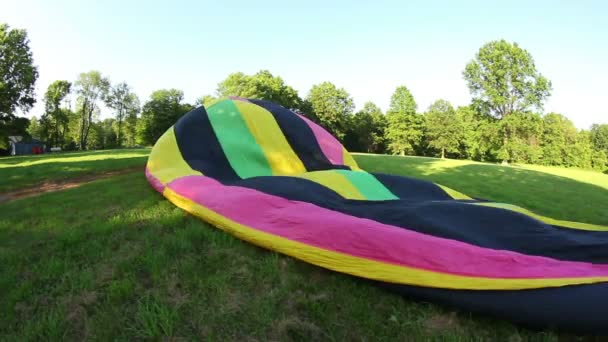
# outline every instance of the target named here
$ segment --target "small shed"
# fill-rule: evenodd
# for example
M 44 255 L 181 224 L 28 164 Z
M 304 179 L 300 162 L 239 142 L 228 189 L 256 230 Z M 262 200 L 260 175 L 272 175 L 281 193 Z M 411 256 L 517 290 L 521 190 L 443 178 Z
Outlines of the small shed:
M 45 152 L 46 147 L 44 143 L 38 139 L 35 138 L 25 139 L 21 136 L 9 136 L 10 152 L 11 155 L 41 154 Z

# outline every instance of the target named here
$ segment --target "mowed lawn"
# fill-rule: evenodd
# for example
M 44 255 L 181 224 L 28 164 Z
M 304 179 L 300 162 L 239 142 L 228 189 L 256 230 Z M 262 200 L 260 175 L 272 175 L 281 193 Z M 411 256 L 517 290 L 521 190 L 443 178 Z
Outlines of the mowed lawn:
M 528 340 L 555 341 L 564 337 L 554 332 L 529 331 L 505 322 L 412 300 L 388 292 L 362 280 L 322 269 L 242 242 L 177 209 L 148 185 L 143 174 L 146 151 L 137 151 L 142 155 L 123 159 L 134 159 L 122 168 L 141 167 L 140 171 L 97 181 L 67 190 L 0 204 L 0 340 L 121 340 L 174 338 L 188 340 L 402 340 Z M 571 170 L 544 172 L 543 170 L 424 158 L 354 155 L 361 166 L 373 171 L 415 176 L 436 181 L 473 196 L 514 203 L 552 217 L 607 225 L 608 175 Z M 124 163 L 118 157 L 126 151 L 106 151 L 103 158 L 87 161 L 87 166 L 72 174 L 94 172 L 113 163 Z M 53 157 L 21 168 L 40 167 L 37 174 L 47 174 L 46 180 L 65 177 L 61 172 L 43 172 L 43 166 L 56 167 Z M 59 155 L 65 169 L 84 161 L 70 158 L 98 157 L 103 152 L 81 153 L 78 157 Z M 5 159 L 16 165 L 31 162 L 31 157 L 0 159 L 0 178 L 7 177 Z
M 75 152 L 56 154 L 48 154 L 29 156 L 0 157 L 0 193 L 40 184 L 50 180 L 59 180 L 68 179 L 85 174 L 97 174 L 145 165 L 150 149 L 123 149 L 121 150 L 110 150 L 86 152 Z

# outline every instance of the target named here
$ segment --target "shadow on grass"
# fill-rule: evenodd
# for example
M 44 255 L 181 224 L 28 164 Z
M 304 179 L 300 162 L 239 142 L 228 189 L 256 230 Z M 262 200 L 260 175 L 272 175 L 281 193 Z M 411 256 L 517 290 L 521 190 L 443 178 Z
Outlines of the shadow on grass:
M 396 174 L 429 180 L 452 188 L 473 197 L 499 202 L 515 204 L 548 216 L 558 219 L 608 225 L 608 190 L 599 186 L 552 174 L 515 167 L 457 161 L 443 161 L 439 159 L 427 158 L 392 157 L 365 155 L 357 155 L 357 161 L 362 168 L 368 171 Z

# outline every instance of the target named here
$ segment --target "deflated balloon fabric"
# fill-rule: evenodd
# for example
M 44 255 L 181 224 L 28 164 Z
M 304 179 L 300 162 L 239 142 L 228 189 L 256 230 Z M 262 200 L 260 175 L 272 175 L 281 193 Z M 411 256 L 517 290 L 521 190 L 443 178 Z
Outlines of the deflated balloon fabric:
M 243 240 L 328 269 L 366 279 L 412 298 L 441 303 L 469 311 L 501 317 L 531 327 L 561 329 L 574 332 L 598 334 L 608 332 L 608 227 L 590 224 L 557 220 L 539 215 L 513 205 L 477 200 L 441 185 L 412 178 L 368 172 L 360 169 L 352 157 L 332 135 L 309 119 L 271 102 L 227 97 L 206 108 L 199 107 L 186 114 L 157 141 L 147 162 L 146 175 L 151 185 L 177 206 Z

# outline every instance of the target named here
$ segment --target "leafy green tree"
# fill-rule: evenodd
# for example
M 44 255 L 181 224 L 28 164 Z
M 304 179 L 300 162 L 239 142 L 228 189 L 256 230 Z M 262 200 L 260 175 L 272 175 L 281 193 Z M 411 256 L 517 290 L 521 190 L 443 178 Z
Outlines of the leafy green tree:
M 516 43 L 510 43 L 504 40 L 488 42 L 481 47 L 474 59 L 466 65 L 463 75 L 473 98 L 473 103 L 480 111 L 491 115 L 499 119 L 503 119 L 514 113 L 524 113 L 533 108 L 542 109 L 543 103 L 550 95 L 551 89 L 551 82 L 538 72 L 531 54 Z M 500 158 L 504 161 L 520 158 L 508 155 L 510 151 L 521 150 L 520 141 L 509 144 L 507 132 L 514 122 L 504 125 L 502 130 L 503 146 L 499 154 Z
M 422 115 L 416 114 L 417 105 L 410 91 L 404 86 L 399 86 L 391 97 L 390 107 L 387 116 L 387 123 L 386 136 L 389 144 L 388 147 L 390 151 L 396 154 L 412 154 L 419 147 L 423 135 L 424 123 Z
M 500 148 L 501 143 L 500 134 L 500 130 L 496 119 L 480 113 L 471 106 L 461 106 L 456 111 L 457 118 L 461 125 L 462 131 L 462 136 L 459 149 L 459 154 L 465 158 L 480 161 L 496 161 L 496 156 Z
M 99 108 L 96 102 L 106 97 L 110 84 L 109 80 L 105 77 L 103 77 L 99 71 L 91 71 L 89 72 L 79 74 L 77 81 L 75 83 L 76 92 L 78 96 L 77 101 L 77 111 L 80 115 L 79 138 L 78 144 L 80 149 L 83 150 L 87 148 L 87 142 L 90 129 L 94 119 L 94 115 L 99 112 Z
M 567 164 L 566 160 L 570 151 L 572 146 L 576 143 L 577 137 L 577 131 L 573 123 L 564 116 L 556 113 L 549 113 L 543 117 L 543 135 L 542 142 L 543 158 L 542 163 L 546 165 L 562 166 Z M 573 157 L 569 157 L 571 161 Z
M 597 151 L 603 151 L 608 155 L 608 124 L 593 124 L 590 131 L 592 144 Z
M 539 163 L 542 157 L 542 149 L 540 145 L 542 133 L 542 119 L 539 114 L 531 113 L 513 113 L 501 121 L 500 125 L 502 136 L 507 138 L 502 146 L 498 156 L 504 161 L 519 163 Z
M 138 105 L 137 109 L 134 107 L 126 112 L 125 121 L 124 139 L 123 141 L 125 145 L 130 147 L 136 145 L 137 137 L 137 131 L 138 115 L 140 110 Z
M 537 71 L 531 53 L 519 47 L 518 43 L 510 43 L 504 40 L 489 42 L 482 46 L 472 61 L 467 64 L 463 74 L 473 98 L 473 103 L 486 112 L 498 118 L 503 118 L 514 112 L 525 112 L 534 107 L 541 109 L 546 98 L 550 96 L 551 88 L 551 82 Z
M 41 137 L 42 135 L 42 128 L 38 119 L 34 116 L 29 120 L 29 124 L 27 130 L 28 135 L 32 137 Z
M 577 132 L 575 127 L 574 130 L 574 142 L 567 146 L 564 158 L 564 166 L 571 167 L 576 167 L 588 169 L 592 169 L 593 150 L 590 132 L 585 130 Z
M 352 116 L 349 127 L 345 136 L 345 147 L 350 151 L 358 151 L 372 153 L 382 153 L 386 149 L 385 134 L 387 123 L 386 118 L 379 107 L 372 102 L 366 102 L 363 109 Z
M 23 112 L 27 112 L 34 104 L 36 100 L 34 90 L 35 83 L 38 77 L 38 71 L 36 66 L 34 66 L 33 56 L 30 49 L 26 30 L 12 29 L 6 24 L 0 24 L 0 121 L 7 121 L 14 117 L 14 112 L 19 107 Z
M 458 148 L 463 135 L 463 129 L 460 120 L 451 104 L 445 100 L 436 100 L 429 108 L 426 114 L 426 130 L 428 138 L 428 142 L 429 146 L 439 150 L 441 158 L 445 158 L 445 152 L 458 152 Z
M 26 30 L 12 29 L 6 24 L 0 23 L 0 148 L 8 148 L 8 136 L 13 135 L 20 135 L 24 134 L 27 127 L 22 120 L 18 122 L 12 122 L 16 119 L 15 112 L 18 108 L 23 112 L 28 112 L 32 107 L 36 101 L 35 94 L 35 83 L 38 77 L 38 71 L 34 63 Z
M 117 127 L 116 130 L 116 138 L 117 146 L 122 146 L 123 134 L 123 122 L 126 116 L 138 112 L 140 107 L 139 100 L 136 94 L 134 93 L 126 82 L 122 82 L 110 88 L 108 93 L 105 98 L 106 105 L 115 111 Z
M 181 90 L 173 89 L 163 89 L 153 92 L 150 97 L 150 100 L 145 103 L 142 109 L 141 119 L 139 121 L 138 131 L 139 139 L 142 143 L 150 145 L 155 143 L 157 139 L 179 119 L 183 115 L 194 107 L 183 102 L 184 95 Z
M 352 113 L 354 109 L 354 103 L 352 98 L 344 88 L 338 88 L 333 84 L 329 82 L 323 82 L 312 87 L 306 99 L 315 115 L 318 119 L 318 123 L 340 140 L 343 140 L 348 129 L 349 117 Z
M 253 75 L 247 75 L 241 72 L 234 73 L 230 75 L 223 81 L 218 84 L 217 93 L 219 97 L 237 96 L 238 97 L 258 99 L 270 101 L 281 105 L 289 109 L 301 109 L 302 101 L 296 90 L 286 84 L 281 77 L 272 75 L 268 70 L 262 70 Z
M 210 106 L 212 104 L 217 100 L 217 98 L 211 95 L 205 95 L 195 100 L 195 106 L 202 105 L 206 108 Z
M 50 84 L 48 87 L 44 97 L 45 107 L 45 112 L 41 119 L 47 127 L 46 131 L 48 132 L 45 136 L 45 141 L 54 146 L 63 146 L 65 134 L 67 130 L 69 117 L 68 116 L 68 111 L 66 108 L 62 108 L 62 103 L 71 92 L 71 83 L 64 80 L 57 80 Z
M 594 150 L 592 156 L 592 168 L 598 171 L 603 172 L 607 170 L 608 170 L 608 155 L 605 151 L 601 150 Z

